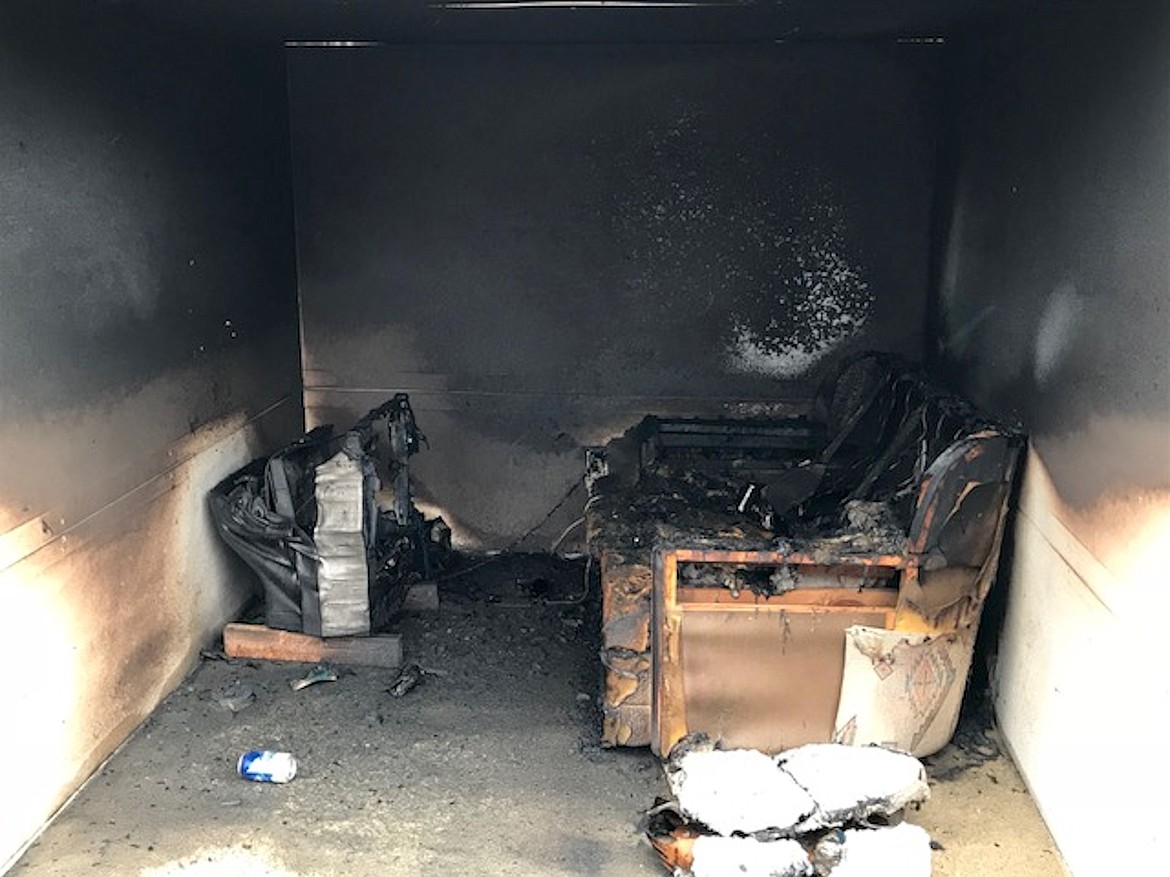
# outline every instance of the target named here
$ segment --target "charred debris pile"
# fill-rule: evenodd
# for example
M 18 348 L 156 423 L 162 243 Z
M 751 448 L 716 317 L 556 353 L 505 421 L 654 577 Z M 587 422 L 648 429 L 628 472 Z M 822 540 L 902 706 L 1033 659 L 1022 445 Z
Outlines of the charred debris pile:
M 387 632 L 404 610 L 409 610 L 414 586 L 429 585 L 436 601 L 438 582 L 448 583 L 462 597 L 505 607 L 529 605 L 581 605 L 590 595 L 584 561 L 555 555 L 506 552 L 480 557 L 453 550 L 450 529 L 441 517 L 428 518 L 415 506 L 410 474 L 410 458 L 429 443 L 417 423 L 407 395 L 401 392 L 372 410 L 344 432 L 322 425 L 270 456 L 257 459 L 220 482 L 208 496 L 212 517 L 223 540 L 250 568 L 262 586 L 264 626 L 272 630 L 301 633 L 320 638 L 363 637 Z
M 782 419 L 669 419 L 649 416 L 604 448 L 591 451 L 591 510 L 596 521 L 607 521 L 595 539 L 628 548 L 678 537 L 715 546 L 837 544 L 843 549 L 896 551 L 904 548 L 922 481 L 930 465 L 956 440 L 987 431 L 1016 433 L 982 413 L 965 399 L 941 388 L 892 355 L 871 353 L 851 358 L 823 383 L 807 416 Z
M 450 561 L 450 531 L 441 518 L 426 519 L 413 504 L 408 461 L 426 441 L 416 422 L 407 395 L 399 393 L 340 434 L 329 426 L 321 426 L 269 457 L 256 460 L 218 484 L 210 494 L 210 509 L 222 539 L 251 567 L 263 586 L 265 623 L 271 628 L 322 637 L 361 636 L 383 631 L 404 604 L 410 585 L 432 578 Z
M 929 799 L 929 788 L 923 764 L 911 756 L 879 747 L 811 743 L 774 756 L 752 749 L 722 749 L 700 734 L 679 741 L 664 764 L 672 799 L 661 799 L 648 811 L 642 827 L 663 864 L 679 877 L 927 877 L 931 872 L 931 840 L 923 829 L 904 821 L 906 811 Z

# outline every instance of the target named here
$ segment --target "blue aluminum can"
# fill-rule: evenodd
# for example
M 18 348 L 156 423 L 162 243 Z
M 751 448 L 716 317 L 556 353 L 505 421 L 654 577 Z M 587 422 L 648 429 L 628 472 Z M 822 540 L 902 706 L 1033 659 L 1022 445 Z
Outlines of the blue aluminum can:
M 242 778 L 255 782 L 278 783 L 287 783 L 295 776 L 297 768 L 296 760 L 291 753 L 265 750 L 251 750 L 240 756 L 237 766 L 237 771 Z

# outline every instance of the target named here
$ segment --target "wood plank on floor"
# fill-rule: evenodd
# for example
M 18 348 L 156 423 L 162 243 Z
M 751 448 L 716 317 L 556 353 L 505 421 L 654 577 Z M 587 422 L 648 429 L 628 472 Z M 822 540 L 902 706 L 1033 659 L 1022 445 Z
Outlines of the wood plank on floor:
M 223 630 L 224 653 L 231 658 L 245 658 L 286 662 L 351 664 L 395 669 L 402 665 L 402 641 L 398 634 L 388 634 L 365 637 L 343 637 L 321 638 L 297 632 L 279 630 L 256 624 L 230 623 Z

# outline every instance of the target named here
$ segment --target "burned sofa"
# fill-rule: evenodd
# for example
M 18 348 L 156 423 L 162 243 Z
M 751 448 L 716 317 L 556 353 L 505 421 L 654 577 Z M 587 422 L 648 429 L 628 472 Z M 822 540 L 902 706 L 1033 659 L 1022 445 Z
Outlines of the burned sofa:
M 328 426 L 318 427 L 271 457 L 259 459 L 223 480 L 208 497 L 213 518 L 221 537 L 251 568 L 262 583 L 266 623 L 269 627 L 325 637 L 368 634 L 380 631 L 401 608 L 409 585 L 429 576 L 443 560 L 449 547 L 449 531 L 441 519 L 425 520 L 411 499 L 408 460 L 425 440 L 417 426 L 406 394 L 398 394 L 340 434 Z M 389 488 L 388 508 L 382 508 L 383 483 Z
M 603 597 L 604 739 L 609 745 L 649 745 L 663 755 L 686 734 L 702 732 L 729 745 L 775 752 L 811 742 L 889 743 L 920 756 L 936 751 L 953 735 L 984 601 L 995 575 L 1009 497 L 1023 437 L 887 355 L 865 354 L 846 363 L 823 385 L 809 416 L 782 420 L 647 419 L 594 455 L 586 515 L 588 545 L 600 572 Z

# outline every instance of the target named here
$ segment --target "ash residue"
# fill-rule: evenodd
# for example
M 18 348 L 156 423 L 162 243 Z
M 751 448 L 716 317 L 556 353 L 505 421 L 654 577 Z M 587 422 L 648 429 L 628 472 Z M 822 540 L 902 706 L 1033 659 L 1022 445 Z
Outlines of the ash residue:
M 798 530 L 807 542 L 814 543 L 819 550 L 833 554 L 856 553 L 873 553 L 896 554 L 906 551 L 906 529 L 900 526 L 894 511 L 887 502 L 851 500 L 845 503 L 836 523 L 831 519 L 819 518 L 799 523 Z
M 994 715 L 990 700 L 987 696 L 969 696 L 955 733 L 949 744 L 937 753 L 923 760 L 932 781 L 943 782 L 953 780 L 970 770 L 998 758 L 1003 754 L 999 734 L 994 723 Z
M 844 505 L 843 516 L 849 527 L 857 531 L 886 532 L 899 530 L 889 505 L 883 502 L 871 502 L 859 500 L 851 500 Z
M 509 552 L 479 557 L 472 555 L 453 555 L 448 571 L 439 580 L 443 601 L 478 602 L 518 608 L 539 605 L 564 606 L 583 605 L 590 596 L 588 572 L 584 561 L 543 553 L 537 554 Z
M 647 559 L 655 543 L 750 550 L 814 551 L 828 558 L 859 553 L 898 553 L 905 550 L 906 535 L 891 507 L 885 502 L 848 501 L 842 507 L 832 500 L 795 509 L 791 516 L 765 529 L 757 516 L 740 512 L 738 505 L 750 474 L 732 467 L 703 469 L 659 461 L 646 467 L 636 486 L 592 499 L 588 513 L 591 520 L 591 540 L 628 554 L 643 552 Z

